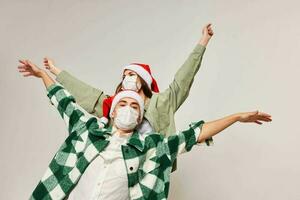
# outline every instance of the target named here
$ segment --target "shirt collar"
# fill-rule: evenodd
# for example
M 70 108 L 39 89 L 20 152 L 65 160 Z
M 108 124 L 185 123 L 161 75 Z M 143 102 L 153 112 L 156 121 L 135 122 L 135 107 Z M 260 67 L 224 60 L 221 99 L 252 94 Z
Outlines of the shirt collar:
M 140 151 L 142 152 L 144 150 L 145 144 L 144 140 L 142 140 L 138 131 L 136 130 L 135 129 L 132 135 L 129 139 L 127 143 L 129 145 L 134 147 Z
M 141 138 L 139 132 L 136 130 L 134 130 L 132 134 L 129 138 L 127 144 L 134 147 L 140 151 L 142 152 L 144 150 L 145 144 L 144 140 L 142 139 Z M 107 127 L 109 128 L 100 128 L 98 127 L 100 126 L 92 128 L 92 127 L 89 128 L 89 132 L 94 135 L 106 138 L 105 135 L 107 134 L 111 136 L 116 130 L 117 129 L 112 126 Z

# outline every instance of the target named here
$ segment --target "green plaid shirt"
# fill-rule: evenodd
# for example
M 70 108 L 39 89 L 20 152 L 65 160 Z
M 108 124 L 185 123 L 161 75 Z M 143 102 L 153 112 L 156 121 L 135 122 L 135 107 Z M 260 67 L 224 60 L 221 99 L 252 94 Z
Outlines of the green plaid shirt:
M 44 175 L 33 192 L 30 198 L 35 200 L 44 199 L 65 199 L 76 185 L 82 175 L 88 166 L 109 143 L 108 139 L 112 133 L 112 127 L 99 128 L 99 122 L 97 118 L 86 112 L 83 108 L 76 104 L 73 96 L 59 84 L 54 84 L 47 88 L 47 95 L 52 103 L 58 110 L 67 125 L 68 129 L 69 135 L 57 152 L 48 167 Z M 172 165 L 175 159 L 179 154 L 190 150 L 197 143 L 197 139 L 204 121 L 200 121 L 191 124 L 189 129 L 172 136 L 166 137 L 160 134 L 150 134 L 143 139 L 136 130 L 128 140 L 127 145 L 122 146 L 122 152 L 127 170 L 128 184 L 130 199 L 144 200 L 145 199 L 167 199 L 168 196 L 170 176 Z

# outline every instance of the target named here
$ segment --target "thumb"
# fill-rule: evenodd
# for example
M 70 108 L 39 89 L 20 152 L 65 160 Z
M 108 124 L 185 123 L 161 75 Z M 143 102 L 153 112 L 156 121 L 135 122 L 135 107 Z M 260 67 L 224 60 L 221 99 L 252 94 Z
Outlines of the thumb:
M 26 63 L 31 66 L 34 66 L 34 64 L 28 60 L 26 60 Z
M 257 110 L 253 112 L 252 111 L 252 115 L 256 115 L 260 112 Z

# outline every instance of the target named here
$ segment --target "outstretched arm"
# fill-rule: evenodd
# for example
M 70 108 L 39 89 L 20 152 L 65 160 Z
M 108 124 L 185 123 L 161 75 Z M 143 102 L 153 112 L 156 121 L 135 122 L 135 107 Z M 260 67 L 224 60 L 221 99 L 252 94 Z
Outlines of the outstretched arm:
M 190 124 L 190 128 L 175 135 L 170 136 L 164 139 L 164 143 L 167 150 L 168 148 L 169 155 L 172 161 L 174 161 L 178 155 L 185 152 L 190 151 L 192 147 L 196 144 L 202 143 L 207 139 L 212 137 L 233 124 L 237 122 L 262 124 L 262 122 L 268 122 L 272 121 L 271 115 L 261 112 L 256 111 L 254 112 L 247 112 L 234 114 L 214 121 L 208 122 L 201 121 L 194 123 Z
M 55 81 L 43 70 L 39 68 L 28 60 L 20 60 L 21 66 L 19 66 L 19 71 L 25 76 L 31 76 L 36 77 L 42 79 L 44 84 L 47 89 L 47 95 L 52 103 L 58 110 L 61 116 L 64 120 L 67 126 L 68 130 L 70 134 L 75 131 L 78 131 L 86 126 L 87 126 L 87 129 L 89 125 L 97 123 L 97 119 L 88 113 L 84 111 L 85 110 L 75 103 L 75 98 L 66 90 L 61 86 L 55 83 Z
M 201 134 L 199 134 L 197 141 L 200 143 L 213 136 L 217 134 L 233 124 L 237 122 L 249 123 L 253 123 L 262 124 L 262 120 L 264 122 L 272 122 L 271 115 L 270 115 L 266 113 L 255 111 L 254 112 L 250 112 L 238 113 L 213 121 L 205 123 L 204 124 L 202 128 Z
M 102 90 L 95 88 L 84 82 L 78 79 L 66 71 L 61 69 L 60 67 L 57 67 L 52 59 L 45 57 L 44 60 L 44 67 L 56 76 L 56 81 L 60 83 L 62 85 L 75 97 L 78 104 L 88 112 L 99 117 L 102 117 L 103 113 L 102 108 L 102 103 L 104 99 L 108 97 Z

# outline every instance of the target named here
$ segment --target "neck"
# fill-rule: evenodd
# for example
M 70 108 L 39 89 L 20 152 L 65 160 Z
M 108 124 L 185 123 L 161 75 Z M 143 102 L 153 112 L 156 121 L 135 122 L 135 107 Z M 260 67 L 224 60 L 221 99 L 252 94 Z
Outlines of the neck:
M 129 133 L 133 132 L 133 130 L 124 130 L 120 129 L 115 126 L 117 132 L 121 135 L 127 135 Z
M 144 100 L 144 104 L 145 104 L 148 98 L 144 93 L 142 89 L 140 89 L 140 91 L 138 93 L 142 98 Z

